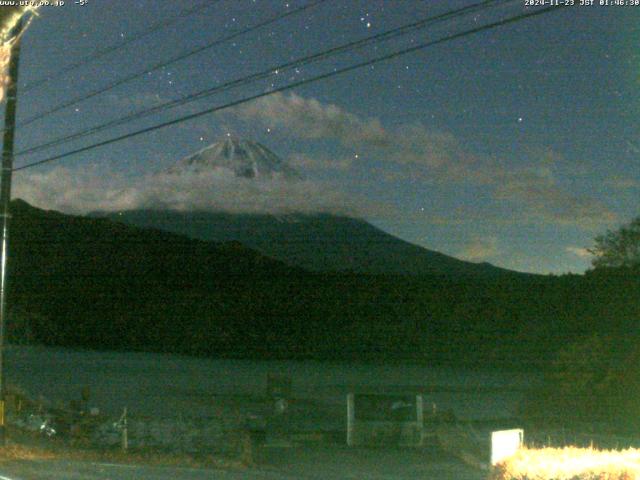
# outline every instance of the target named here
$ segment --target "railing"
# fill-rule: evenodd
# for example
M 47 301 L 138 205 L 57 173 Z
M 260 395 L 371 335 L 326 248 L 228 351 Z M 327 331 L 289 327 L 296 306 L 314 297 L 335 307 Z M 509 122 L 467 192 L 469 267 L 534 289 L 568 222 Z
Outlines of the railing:
M 189 418 L 185 417 L 169 418 L 132 414 L 125 409 L 120 417 L 101 415 L 80 414 L 76 412 L 56 411 L 26 411 L 19 414 L 12 413 L 8 418 L 9 424 L 19 429 L 58 439 L 89 448 L 106 449 L 139 450 L 147 449 L 177 453 L 206 454 L 234 457 L 241 455 L 251 441 L 250 432 L 247 426 L 222 416 L 199 417 Z

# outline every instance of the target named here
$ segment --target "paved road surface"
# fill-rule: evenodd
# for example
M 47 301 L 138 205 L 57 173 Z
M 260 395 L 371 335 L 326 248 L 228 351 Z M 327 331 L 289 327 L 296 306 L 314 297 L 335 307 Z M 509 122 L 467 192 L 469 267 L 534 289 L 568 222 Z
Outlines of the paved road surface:
M 316 447 L 312 448 L 296 448 L 266 449 L 262 452 L 261 467 L 244 470 L 214 470 L 190 468 L 144 466 L 56 460 L 52 461 L 15 461 L 0 465 L 0 480 L 202 480 L 206 479 L 227 480 L 359 480 L 363 479 L 378 480 L 484 480 L 485 474 L 462 465 L 452 458 L 436 450 L 413 450 L 349 449 L 341 447 Z

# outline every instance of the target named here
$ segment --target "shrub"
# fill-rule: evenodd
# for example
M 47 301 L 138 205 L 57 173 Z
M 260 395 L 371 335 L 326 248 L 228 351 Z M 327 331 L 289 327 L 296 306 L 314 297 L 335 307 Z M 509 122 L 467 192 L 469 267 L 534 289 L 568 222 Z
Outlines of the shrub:
M 593 422 L 605 422 L 615 424 L 627 424 L 636 413 L 640 416 L 640 404 L 635 405 L 635 399 L 640 391 L 640 364 L 634 360 L 638 353 L 625 351 L 612 339 L 595 335 L 569 345 L 559 352 L 546 373 L 543 387 L 526 402 L 523 413 L 530 419 L 545 420 L 552 423 Z
M 622 451 L 601 451 L 593 449 L 582 449 L 569 447 L 561 449 L 552 448 L 536 449 L 521 449 L 512 457 L 497 465 L 490 474 L 489 480 L 593 480 L 597 479 L 616 480 L 631 480 L 640 478 L 640 449 L 630 449 Z

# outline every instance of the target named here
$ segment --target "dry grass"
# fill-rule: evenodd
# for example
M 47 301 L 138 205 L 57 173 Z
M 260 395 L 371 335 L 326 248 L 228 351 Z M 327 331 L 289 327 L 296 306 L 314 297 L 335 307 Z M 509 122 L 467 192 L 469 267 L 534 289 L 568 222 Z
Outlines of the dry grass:
M 3 462 L 17 460 L 36 460 L 57 458 L 53 452 L 41 448 L 10 443 L 4 447 L 0 447 L 0 462 Z
M 185 454 L 175 454 L 150 450 L 138 450 L 125 452 L 118 450 L 103 451 L 91 450 L 68 450 L 59 454 L 59 458 L 72 460 L 115 463 L 126 464 L 133 464 L 176 467 L 209 468 L 237 470 L 244 470 L 248 465 L 241 460 L 219 457 L 212 455 L 205 455 L 193 456 Z
M 22 432 L 10 427 L 8 445 L 0 448 L 0 463 L 18 460 L 35 460 L 52 459 L 149 465 L 160 466 L 204 468 L 210 468 L 236 470 L 244 470 L 249 464 L 245 458 L 233 458 L 211 454 L 192 455 L 181 453 L 172 453 L 146 448 L 131 449 L 125 452 L 117 448 L 109 449 L 102 449 L 92 448 L 90 444 L 79 442 L 70 443 L 59 439 L 49 439 L 35 434 Z
M 0 463 L 18 460 L 35 460 L 58 459 L 82 461 L 104 462 L 128 464 L 136 464 L 162 466 L 229 469 L 234 470 L 244 470 L 248 464 L 242 459 L 236 459 L 207 455 L 194 456 L 183 454 L 175 454 L 143 449 L 124 452 L 120 450 L 97 450 L 77 448 L 60 445 L 52 445 L 49 449 L 34 445 L 10 442 L 6 447 L 0 447 Z
M 493 480 L 618 480 L 640 480 L 640 449 L 631 449 L 620 451 L 567 447 L 565 448 L 522 449 L 514 456 L 496 466 L 489 478 Z

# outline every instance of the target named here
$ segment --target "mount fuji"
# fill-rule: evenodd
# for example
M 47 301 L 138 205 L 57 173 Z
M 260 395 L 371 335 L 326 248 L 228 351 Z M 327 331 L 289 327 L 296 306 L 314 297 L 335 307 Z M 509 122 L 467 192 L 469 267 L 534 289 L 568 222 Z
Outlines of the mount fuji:
M 124 211 L 92 214 L 140 227 L 153 228 L 185 235 L 198 240 L 215 241 L 237 241 L 270 257 L 313 272 L 349 272 L 375 274 L 427 275 L 499 275 L 513 272 L 485 263 L 468 262 L 409 243 L 379 229 L 362 219 L 327 213 L 293 213 L 285 215 L 258 213 L 232 213 L 221 211 L 179 211 L 167 209 L 140 209 Z M 178 161 L 163 173 L 171 175 L 196 174 L 217 169 L 225 169 L 236 177 L 250 182 L 268 178 L 291 183 L 304 177 L 263 145 L 251 141 L 228 137 Z
M 224 140 L 214 143 L 179 161 L 165 171 L 170 174 L 195 173 L 207 172 L 213 169 L 221 168 L 231 170 L 237 177 L 249 179 L 260 178 L 281 178 L 289 180 L 303 179 L 301 175 L 266 147 L 259 143 L 240 139 L 233 137 L 226 137 Z

